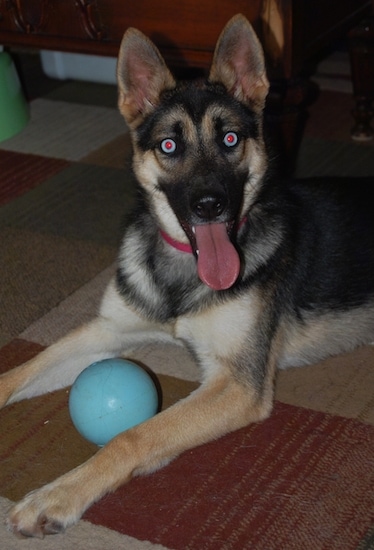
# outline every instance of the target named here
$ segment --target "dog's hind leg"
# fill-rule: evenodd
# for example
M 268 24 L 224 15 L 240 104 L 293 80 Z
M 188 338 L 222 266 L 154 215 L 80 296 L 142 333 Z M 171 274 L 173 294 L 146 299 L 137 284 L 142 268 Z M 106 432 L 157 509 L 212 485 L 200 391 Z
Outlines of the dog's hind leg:
M 29 494 L 9 512 L 8 526 L 11 530 L 21 535 L 42 537 L 46 534 L 58 533 L 76 522 L 87 508 L 105 494 L 114 490 L 136 475 L 152 472 L 165 465 L 182 452 L 188 449 L 219 437 L 229 432 L 266 417 L 270 412 L 272 402 L 258 395 L 255 390 L 236 381 L 230 373 L 226 371 L 205 383 L 188 397 L 144 423 L 116 437 L 87 462 L 42 488 Z
M 91 363 L 98 360 L 126 353 L 149 341 L 171 341 L 171 336 L 143 319 L 127 307 L 118 294 L 112 282 L 108 288 L 102 303 L 100 314 L 90 322 L 73 331 L 29 361 L 18 367 L 0 376 L 0 406 L 61 388 L 73 383 L 78 374 Z

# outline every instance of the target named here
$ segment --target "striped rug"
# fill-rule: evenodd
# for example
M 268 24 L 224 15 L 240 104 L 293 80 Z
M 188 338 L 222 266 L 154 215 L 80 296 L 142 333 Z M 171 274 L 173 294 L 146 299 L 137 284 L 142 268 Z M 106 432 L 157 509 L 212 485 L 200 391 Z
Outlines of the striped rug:
M 188 452 L 157 473 L 137 479 L 94 505 L 76 526 L 63 535 L 41 541 L 21 541 L 7 533 L 0 518 L 0 547 L 7 550 L 30 549 L 160 549 L 367 550 L 374 547 L 374 349 L 366 346 L 350 354 L 329 359 L 314 366 L 279 373 L 274 414 L 265 421 Z M 22 133 L 0 144 L 0 373 L 23 362 L 75 326 L 95 315 L 104 288 L 113 273 L 123 217 L 129 214 L 134 196 L 134 182 L 129 168 L 130 148 L 128 132 L 117 111 L 115 87 L 85 83 L 48 81 L 36 71 L 39 81 L 32 81 L 31 121 Z M 0 466 L 0 515 L 4 518 L 11 502 L 91 457 L 96 449 L 77 434 L 67 412 L 68 389 L 13 405 L 1 411 Z M 324 91 L 312 107 L 298 158 L 297 175 L 374 175 L 374 143 L 354 144 L 349 138 L 351 97 L 343 93 Z M 156 372 L 162 387 L 164 409 L 191 392 L 198 385 L 198 370 L 189 352 L 173 346 L 149 346 L 133 356 Z

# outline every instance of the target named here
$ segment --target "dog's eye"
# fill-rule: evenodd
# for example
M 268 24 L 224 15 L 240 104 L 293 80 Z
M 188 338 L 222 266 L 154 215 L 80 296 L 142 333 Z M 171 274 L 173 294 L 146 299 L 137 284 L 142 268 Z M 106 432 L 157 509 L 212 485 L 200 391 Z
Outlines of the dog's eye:
M 235 132 L 231 132 L 231 131 L 226 133 L 223 139 L 223 142 L 226 147 L 233 147 L 237 144 L 239 140 L 238 136 Z
M 173 139 L 169 138 L 165 138 L 160 144 L 160 148 L 163 153 L 170 154 L 175 152 L 177 147 L 177 146 L 176 142 Z

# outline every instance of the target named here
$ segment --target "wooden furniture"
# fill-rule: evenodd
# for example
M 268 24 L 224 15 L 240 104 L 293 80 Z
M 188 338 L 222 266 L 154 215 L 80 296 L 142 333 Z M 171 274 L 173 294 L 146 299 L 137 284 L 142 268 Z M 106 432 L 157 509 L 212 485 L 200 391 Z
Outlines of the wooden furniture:
M 371 120 L 374 114 L 374 108 L 373 104 L 374 100 L 374 0 L 373 3 L 373 15 L 365 19 L 349 33 L 349 38 L 351 62 L 353 87 L 356 106 L 352 113 L 355 120 L 355 124 L 351 132 L 352 138 L 358 141 L 365 141 L 373 139 L 374 135 L 373 129 L 371 125 Z
M 265 50 L 269 75 L 272 84 L 268 104 L 269 118 L 276 129 L 280 144 L 288 153 L 293 150 L 298 140 L 297 128 L 308 93 L 305 76 L 307 63 L 334 40 L 344 35 L 370 12 L 371 0 L 177 0 L 164 0 L 157 2 L 153 0 L 0 0 L 0 44 L 7 46 L 24 46 L 65 51 L 116 56 L 124 30 L 129 26 L 135 26 L 152 38 L 172 66 L 180 68 L 191 67 L 206 69 L 209 65 L 217 38 L 224 25 L 231 16 L 239 12 L 245 14 L 252 23 L 259 35 Z

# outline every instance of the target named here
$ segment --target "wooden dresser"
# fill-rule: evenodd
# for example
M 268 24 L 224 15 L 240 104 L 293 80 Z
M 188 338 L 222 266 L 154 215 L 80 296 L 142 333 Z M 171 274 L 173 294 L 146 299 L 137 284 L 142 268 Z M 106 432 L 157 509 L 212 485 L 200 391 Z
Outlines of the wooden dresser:
M 187 67 L 208 68 L 216 40 L 223 26 L 232 15 L 241 12 L 252 22 L 264 46 L 272 89 L 269 104 L 275 119 L 279 114 L 280 120 L 281 141 L 286 149 L 292 148 L 295 141 L 295 125 L 307 94 L 307 87 L 303 78 L 307 62 L 336 38 L 342 37 L 371 11 L 371 0 L 164 0 L 157 2 L 153 0 L 0 0 L 0 44 L 7 46 L 23 46 L 64 51 L 116 56 L 124 30 L 131 25 L 139 28 L 155 42 L 173 67 Z

